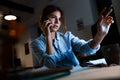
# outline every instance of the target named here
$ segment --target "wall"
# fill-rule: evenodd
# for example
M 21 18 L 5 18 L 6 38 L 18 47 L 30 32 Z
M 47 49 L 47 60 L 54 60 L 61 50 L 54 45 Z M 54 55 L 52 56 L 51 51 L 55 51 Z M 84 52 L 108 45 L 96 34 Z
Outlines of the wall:
M 22 35 L 22 36 L 18 42 L 15 46 L 17 50 L 17 58 L 20 58 L 21 60 L 21 67 L 29 67 L 33 66 L 32 56 L 31 52 L 32 54 L 30 47 L 29 45 L 29 53 L 27 54 L 25 54 L 25 43 L 28 43 L 29 44 L 31 40 L 30 37 L 29 33 L 30 35 L 29 31 L 30 33 L 30 28 L 28 27 L 26 27 L 23 32 Z
M 81 38 L 87 40 L 90 38 L 91 38 L 91 31 L 90 29 L 92 24 L 94 24 L 95 20 L 93 16 L 98 17 L 95 15 L 93 15 L 93 11 L 96 11 L 95 7 L 97 6 L 95 5 L 91 5 L 92 4 L 94 4 L 94 0 L 76 0 L 72 1 L 68 0 L 62 1 L 63 0 L 58 0 L 58 2 L 54 3 L 59 6 L 63 9 L 65 16 L 67 25 L 67 29 L 71 31 L 72 33 Z M 83 28 L 80 30 L 78 30 L 76 21 L 80 19 L 83 20 L 84 28 Z M 94 6 L 94 10 L 93 7 L 93 6 Z

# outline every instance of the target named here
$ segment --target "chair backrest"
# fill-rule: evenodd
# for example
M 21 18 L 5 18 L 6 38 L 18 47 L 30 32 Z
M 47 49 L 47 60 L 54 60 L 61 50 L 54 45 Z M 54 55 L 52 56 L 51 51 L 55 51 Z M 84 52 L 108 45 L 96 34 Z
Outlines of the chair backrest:
M 115 64 L 116 65 L 120 64 L 120 47 L 118 43 L 114 44 L 112 44 L 106 45 L 101 48 L 103 53 L 103 57 L 104 56 L 106 61 L 108 65 Z

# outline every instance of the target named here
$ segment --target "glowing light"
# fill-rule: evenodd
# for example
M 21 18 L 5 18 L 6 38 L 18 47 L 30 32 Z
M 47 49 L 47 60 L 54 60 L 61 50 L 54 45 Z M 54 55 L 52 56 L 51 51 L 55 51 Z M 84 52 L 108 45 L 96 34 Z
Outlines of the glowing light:
M 16 20 L 18 18 L 14 15 L 7 15 L 3 18 L 6 20 Z

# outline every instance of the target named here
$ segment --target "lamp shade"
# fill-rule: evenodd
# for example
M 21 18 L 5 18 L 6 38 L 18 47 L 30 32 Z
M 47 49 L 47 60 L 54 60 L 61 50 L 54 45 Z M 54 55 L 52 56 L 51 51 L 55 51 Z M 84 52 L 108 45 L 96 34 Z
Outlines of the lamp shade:
M 8 20 L 16 20 L 17 18 L 11 11 L 3 17 L 5 18 L 3 19 Z

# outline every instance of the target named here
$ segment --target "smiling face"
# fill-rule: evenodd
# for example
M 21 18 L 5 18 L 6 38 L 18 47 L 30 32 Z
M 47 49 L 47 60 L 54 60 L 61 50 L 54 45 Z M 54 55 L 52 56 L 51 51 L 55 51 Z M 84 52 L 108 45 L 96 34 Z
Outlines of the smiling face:
M 47 15 L 48 19 L 52 25 L 50 28 L 51 33 L 52 32 L 55 32 L 59 30 L 61 23 L 61 13 L 59 11 L 55 11 L 53 12 L 49 15 L 48 16 Z

